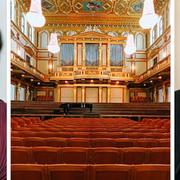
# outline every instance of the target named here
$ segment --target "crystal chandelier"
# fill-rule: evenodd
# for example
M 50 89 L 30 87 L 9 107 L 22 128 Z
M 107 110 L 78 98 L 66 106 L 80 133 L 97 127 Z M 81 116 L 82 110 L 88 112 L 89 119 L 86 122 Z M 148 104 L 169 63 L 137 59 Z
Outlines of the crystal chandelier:
M 29 11 L 26 15 L 27 20 L 32 27 L 40 27 L 44 26 L 46 21 L 45 18 L 42 13 L 42 9 L 41 0 L 31 0 L 30 10 Z
M 127 55 L 131 55 L 135 53 L 136 52 L 136 48 L 134 40 L 134 38 L 133 34 L 129 34 L 127 38 L 127 40 L 126 45 L 124 50 Z
M 153 0 L 145 0 L 144 3 L 144 5 L 142 17 L 141 17 L 139 22 L 141 27 L 144 29 L 148 29 L 153 28 L 158 21 L 159 18 L 157 14 L 155 13 L 154 4 Z
M 51 36 L 50 41 L 48 47 L 48 51 L 54 54 L 59 52 L 60 50 L 59 44 L 58 43 L 57 34 L 55 33 L 51 33 Z

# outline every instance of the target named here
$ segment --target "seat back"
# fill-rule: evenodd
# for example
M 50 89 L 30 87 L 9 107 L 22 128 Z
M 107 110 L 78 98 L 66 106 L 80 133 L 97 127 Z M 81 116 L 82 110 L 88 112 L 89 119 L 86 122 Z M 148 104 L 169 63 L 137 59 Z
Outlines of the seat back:
M 29 164 L 12 164 L 11 169 L 11 179 L 14 180 L 46 180 L 45 177 L 45 170 L 43 165 Z
M 135 173 L 134 176 L 134 180 L 154 180 L 152 179 L 157 180 L 170 180 L 170 166 L 168 165 L 161 165 L 153 164 L 155 165 L 148 164 L 146 165 L 138 165 L 134 166 Z
M 131 180 L 131 166 L 125 165 L 96 165 L 92 166 L 92 172 L 90 173 L 92 177 L 90 178 L 93 180 Z
M 66 147 L 68 148 L 63 148 L 62 151 L 62 158 L 64 163 L 69 164 L 87 164 L 89 163 L 88 156 L 88 150 L 87 148 L 77 147 Z
M 48 174 L 49 180 L 87 180 L 88 178 L 88 166 L 84 165 L 49 165 L 48 168 Z
M 34 163 L 41 164 L 56 164 L 61 162 L 61 158 L 58 155 L 58 153 L 59 149 L 54 147 L 33 147 L 32 149 L 33 161 Z
M 117 164 L 120 160 L 118 159 L 121 159 L 120 152 L 119 153 L 120 149 L 118 152 L 117 148 L 109 148 L 103 147 L 105 148 L 94 148 L 91 153 L 91 160 L 93 164 Z
M 147 163 L 148 150 L 147 148 L 139 147 L 132 147 L 128 148 L 124 148 L 123 151 L 123 163 L 128 164 L 143 164 Z

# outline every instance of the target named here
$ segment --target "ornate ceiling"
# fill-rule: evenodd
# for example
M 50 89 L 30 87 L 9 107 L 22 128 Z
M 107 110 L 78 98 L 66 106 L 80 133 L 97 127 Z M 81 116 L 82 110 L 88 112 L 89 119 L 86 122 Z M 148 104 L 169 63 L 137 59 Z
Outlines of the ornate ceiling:
M 46 17 L 47 21 L 46 25 L 72 24 L 86 24 L 91 25 L 89 24 L 100 25 L 114 25 L 118 26 L 119 25 L 123 26 L 130 25 L 136 27 L 140 26 L 138 22 L 142 12 L 143 6 L 143 0 L 42 0 L 42 5 L 44 13 Z M 162 8 L 168 0 L 154 0 L 156 8 L 156 12 L 159 13 Z M 23 5 L 25 11 L 28 11 L 30 4 L 30 0 L 19 0 Z

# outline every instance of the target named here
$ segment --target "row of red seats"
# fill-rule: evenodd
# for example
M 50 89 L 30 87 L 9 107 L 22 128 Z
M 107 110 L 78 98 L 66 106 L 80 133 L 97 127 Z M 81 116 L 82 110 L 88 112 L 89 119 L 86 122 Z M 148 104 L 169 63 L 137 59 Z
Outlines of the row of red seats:
M 27 137 L 23 138 L 19 137 L 12 137 L 12 146 L 26 146 L 30 147 L 41 146 L 45 146 L 64 147 L 119 147 L 166 147 L 170 147 L 170 139 L 167 138 L 163 139 L 156 139 L 146 138 L 142 139 L 122 138 L 118 138 L 114 139 L 112 138 L 89 138 L 91 139 L 85 138 L 50 138 L 46 137 L 42 138 L 38 137 Z
M 170 164 L 170 148 L 166 147 L 156 148 L 118 148 L 79 148 L 81 147 L 73 148 L 66 148 L 44 147 L 35 147 L 31 148 L 27 147 L 12 147 L 11 154 L 12 155 L 11 162 L 14 163 L 25 163 L 48 164 L 59 164 L 63 163 L 70 164 Z
M 19 179 L 27 180 L 31 179 L 32 180 L 154 180 L 170 180 L 170 166 L 168 165 L 150 165 L 152 164 L 146 165 L 110 165 L 72 165 L 68 164 L 46 165 L 24 164 L 13 164 L 11 170 L 12 168 L 12 173 L 11 175 L 13 180 L 21 180 Z
M 138 132 L 134 131 L 130 132 L 110 132 L 112 133 L 106 132 L 76 132 L 76 128 L 74 131 L 75 132 L 66 132 L 52 131 L 54 132 L 48 131 L 39 131 L 37 132 L 36 130 L 30 131 L 32 130 L 26 131 L 12 131 L 12 137 L 53 137 L 70 138 L 156 138 L 162 139 L 166 138 L 170 138 L 170 134 L 169 133 L 151 132 Z
M 41 118 L 36 117 L 28 118 L 24 117 L 18 118 L 20 117 L 13 117 L 11 120 L 11 128 L 13 129 L 19 127 L 24 127 L 29 126 L 33 124 L 39 123 L 43 122 L 39 119 Z
M 145 119 L 140 123 L 146 126 L 149 125 L 147 126 L 151 126 L 155 128 L 161 128 L 166 129 L 169 133 L 170 131 L 170 120 L 168 119 L 163 119 L 165 120 L 159 119 L 155 120 L 157 119 Z
M 63 132 L 125 132 L 123 133 L 129 132 L 133 132 L 131 131 L 138 132 L 143 132 L 148 133 L 148 132 L 152 133 L 155 132 L 159 132 L 163 133 L 164 132 L 169 132 L 165 129 L 161 129 L 152 127 L 153 128 L 149 128 L 148 126 L 141 127 L 143 126 L 133 126 L 129 127 L 125 126 L 111 127 L 100 127 L 102 128 L 96 127 L 79 127 L 73 126 L 75 127 L 69 127 L 55 126 L 40 124 L 42 125 L 37 124 L 36 125 L 25 127 L 19 127 L 12 130 L 17 131 L 46 131 Z

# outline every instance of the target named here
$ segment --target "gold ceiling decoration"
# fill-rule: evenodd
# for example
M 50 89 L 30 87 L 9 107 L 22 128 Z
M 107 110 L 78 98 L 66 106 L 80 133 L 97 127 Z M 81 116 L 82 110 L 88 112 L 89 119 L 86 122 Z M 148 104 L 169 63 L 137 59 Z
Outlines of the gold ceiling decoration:
M 144 0 L 42 0 L 42 5 L 45 16 L 47 21 L 46 26 L 50 24 L 50 25 L 55 24 L 83 24 L 116 25 L 121 25 L 119 26 L 130 24 L 134 26 L 139 26 L 139 19 L 142 13 Z M 155 4 L 156 11 L 159 12 L 169 0 L 154 0 Z M 28 11 L 30 4 L 30 0 L 17 0 L 23 4 L 24 11 Z
M 108 14 L 121 15 L 119 16 L 125 15 L 140 16 L 142 12 L 144 0 L 42 0 L 42 5 L 44 12 L 46 16 L 51 15 L 49 16 L 56 15 L 60 15 L 75 14 L 73 13 L 80 14 Z M 159 12 L 166 3 L 166 2 L 170 0 L 154 0 L 155 4 L 156 11 L 158 11 Z M 27 11 L 30 5 L 30 0 L 18 0 L 23 3 L 24 7 Z

